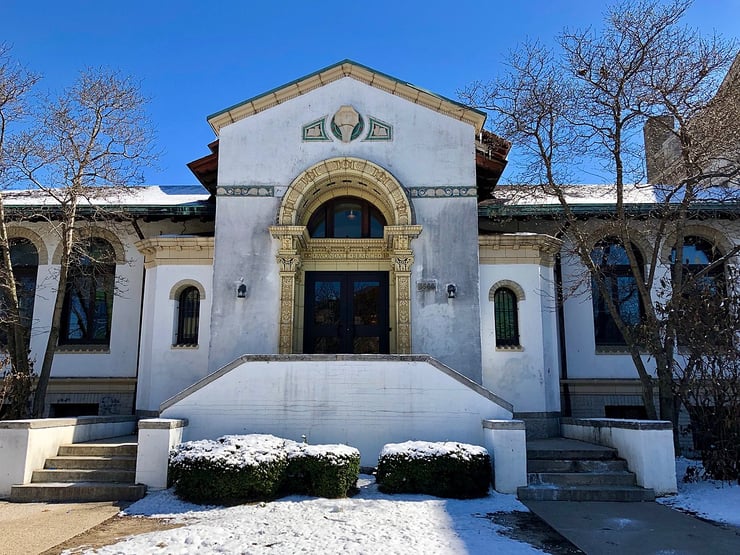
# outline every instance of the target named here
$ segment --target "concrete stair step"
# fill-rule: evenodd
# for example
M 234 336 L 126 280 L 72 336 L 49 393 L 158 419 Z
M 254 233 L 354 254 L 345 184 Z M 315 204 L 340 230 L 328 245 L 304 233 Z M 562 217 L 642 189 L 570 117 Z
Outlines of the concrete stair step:
M 556 460 L 575 459 L 598 460 L 607 460 L 617 458 L 617 451 L 613 448 L 565 438 L 551 438 L 547 439 L 533 440 L 527 442 L 527 460 L 534 460 L 541 459 Z
M 621 472 L 594 472 L 580 473 L 564 472 L 560 473 L 554 472 L 528 473 L 528 485 L 544 485 L 549 484 L 563 487 L 574 486 L 636 486 L 636 479 L 634 474 L 627 471 Z
M 47 469 L 33 471 L 31 483 L 68 482 L 78 482 L 82 481 L 91 482 L 109 482 L 128 483 L 133 484 L 135 480 L 135 470 L 102 469 Z
M 588 459 L 584 460 L 562 459 L 535 459 L 527 461 L 527 473 L 557 472 L 613 472 L 628 471 L 627 463 L 622 459 L 598 460 Z
M 60 482 L 52 483 L 16 485 L 11 488 L 10 502 L 73 502 L 96 501 L 134 501 L 142 498 L 146 491 L 146 486 L 130 484 L 94 482 L 83 482 L 65 483 Z
M 597 501 L 620 502 L 631 502 L 654 501 L 656 496 L 653 490 L 634 486 L 576 486 L 560 487 L 552 485 L 531 485 L 517 488 L 517 497 L 522 501 Z
M 69 469 L 73 470 L 96 469 L 121 470 L 130 470 L 135 471 L 136 467 L 136 458 L 129 456 L 58 456 L 46 458 L 45 469 Z
M 119 457 L 123 456 L 136 457 L 137 451 L 137 443 L 111 443 L 99 442 L 95 443 L 69 444 L 60 446 L 57 454 L 60 456 L 73 456 L 77 457 L 84 456 L 96 456 Z

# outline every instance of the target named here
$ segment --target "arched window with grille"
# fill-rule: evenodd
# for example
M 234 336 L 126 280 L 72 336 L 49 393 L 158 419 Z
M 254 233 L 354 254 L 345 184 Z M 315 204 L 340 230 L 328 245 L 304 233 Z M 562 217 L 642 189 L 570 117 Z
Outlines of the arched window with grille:
M 623 322 L 628 328 L 636 328 L 642 321 L 644 310 L 638 293 L 636 278 L 632 271 L 626 249 L 617 238 L 607 238 L 597 243 L 591 253 L 592 260 L 598 268 L 605 287 Z M 592 280 L 592 293 L 595 339 L 596 346 L 625 346 L 625 339 L 620 331 L 594 276 Z M 640 272 L 644 272 L 644 262 L 639 250 L 633 244 L 632 249 Z
M 704 238 L 696 236 L 685 236 L 682 255 L 682 265 L 685 273 L 693 277 L 699 275 L 696 280 L 688 280 L 684 277 L 684 283 L 688 282 L 686 294 L 691 293 L 693 289 L 721 290 L 724 282 L 724 264 L 716 264 L 706 272 L 706 268 L 722 257 L 717 247 Z M 676 248 L 671 250 L 670 261 L 672 267 L 676 262 Z
M 32 324 L 39 258 L 38 252 L 35 245 L 29 240 L 25 238 L 13 238 L 9 240 L 11 264 L 16 285 L 16 291 L 18 302 L 20 322 L 25 329 L 26 348 L 30 339 L 30 333 Z M 0 345 L 7 346 L 7 338 L 13 323 L 3 316 L 0 320 Z M 3 290 L 0 294 L 0 304 L 10 303 L 4 296 L 8 293 Z M 4 270 L 0 267 L 0 277 Z M 4 309 L 1 314 L 5 315 Z
M 517 296 L 513 290 L 507 287 L 500 287 L 495 292 L 493 297 L 494 305 L 494 315 L 496 342 L 496 347 L 516 347 L 520 346 Z
M 194 286 L 188 286 L 181 291 L 177 297 L 177 328 L 175 341 L 175 345 L 180 346 L 194 346 L 198 344 L 199 319 L 200 305 L 200 291 Z
M 113 246 L 103 238 L 93 237 L 79 243 L 72 254 L 70 262 L 67 285 L 63 309 L 59 341 L 59 345 L 107 345 L 110 341 L 113 301 L 115 286 L 116 256 Z

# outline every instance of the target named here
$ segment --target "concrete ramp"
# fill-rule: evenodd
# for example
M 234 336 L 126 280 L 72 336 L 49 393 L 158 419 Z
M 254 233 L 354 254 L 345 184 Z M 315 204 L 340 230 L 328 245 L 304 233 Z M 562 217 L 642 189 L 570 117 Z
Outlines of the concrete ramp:
M 454 441 L 483 445 L 482 419 L 512 419 L 512 406 L 478 384 L 428 356 L 402 355 L 245 355 L 193 385 L 161 405 L 160 412 L 163 418 L 187 419 L 190 423 L 184 432 L 184 440 L 215 438 L 225 434 L 250 433 L 267 433 L 299 441 L 304 436 L 309 443 L 343 443 L 359 448 L 363 465 L 375 466 L 381 447 L 386 443 L 411 440 Z

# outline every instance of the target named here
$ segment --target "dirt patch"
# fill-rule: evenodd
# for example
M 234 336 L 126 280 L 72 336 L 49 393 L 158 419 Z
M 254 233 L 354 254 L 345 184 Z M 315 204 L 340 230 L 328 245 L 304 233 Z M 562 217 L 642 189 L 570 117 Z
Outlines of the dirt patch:
M 510 538 L 530 544 L 534 547 L 552 555 L 576 555 L 584 553 L 535 514 L 531 512 L 515 511 L 513 512 L 502 512 L 490 513 L 485 515 L 496 524 L 505 527 L 500 533 Z
M 57 555 L 68 549 L 70 553 L 80 553 L 87 549 L 98 548 L 116 543 L 126 537 L 130 536 L 182 527 L 183 523 L 174 523 L 166 519 L 160 519 L 143 517 L 123 516 L 117 515 L 86 531 L 42 553 L 41 555 Z

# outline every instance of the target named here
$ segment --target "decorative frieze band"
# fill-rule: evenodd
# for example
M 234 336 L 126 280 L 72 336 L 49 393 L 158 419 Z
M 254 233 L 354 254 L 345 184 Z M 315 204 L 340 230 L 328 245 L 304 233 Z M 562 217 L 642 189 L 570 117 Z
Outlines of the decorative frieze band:
M 452 186 L 448 187 L 407 187 L 407 190 L 411 198 L 441 198 L 464 197 L 477 197 L 477 191 L 476 187 L 469 187 Z
M 217 195 L 222 196 L 240 196 L 263 197 L 273 197 L 275 192 L 273 186 L 219 186 L 217 189 Z

